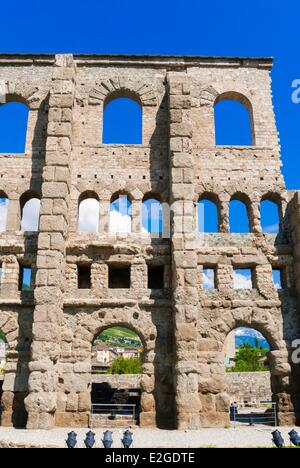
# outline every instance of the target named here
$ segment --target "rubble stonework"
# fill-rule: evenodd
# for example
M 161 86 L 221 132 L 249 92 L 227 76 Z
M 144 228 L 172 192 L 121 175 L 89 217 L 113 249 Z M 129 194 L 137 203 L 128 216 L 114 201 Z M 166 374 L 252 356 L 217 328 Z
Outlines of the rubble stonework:
M 272 392 L 270 382 L 270 372 L 259 371 L 261 372 L 245 372 L 241 373 L 231 372 L 227 372 L 226 376 L 227 384 L 227 389 L 231 403 L 236 403 L 240 405 L 254 404 L 255 405 L 261 405 L 261 402 L 270 402 L 272 399 Z
M 55 426 L 88 426 L 91 410 L 91 354 L 93 341 L 102 330 L 115 325 L 130 327 L 140 336 L 144 347 L 140 425 L 187 429 L 229 425 L 223 346 L 229 333 L 239 326 L 254 327 L 270 342 L 271 380 L 273 398 L 278 404 L 279 423 L 292 425 L 300 422 L 299 367 L 291 362 L 292 342 L 300 337 L 299 300 L 300 224 L 299 193 L 286 190 L 281 172 L 280 151 L 272 104 L 270 72 L 272 59 L 130 56 L 58 55 L 0 55 L 0 81 L 5 92 L 5 102 L 20 101 L 29 106 L 29 116 L 25 155 L 0 154 L 0 191 L 9 199 L 7 229 L 0 235 L 0 257 L 4 273 L 0 293 L 0 327 L 6 334 L 8 343 L 7 366 L 3 387 L 1 424 L 50 429 Z M 143 109 L 143 140 L 141 145 L 102 145 L 103 108 L 110 99 L 122 96 L 135 98 Z M 214 104 L 224 98 L 239 100 L 248 108 L 252 117 L 253 147 L 215 146 Z M 171 206 L 171 238 L 155 239 L 143 234 L 141 224 L 142 201 L 150 193 Z M 113 236 L 108 229 L 110 201 L 115 194 L 126 194 L 132 202 L 132 233 L 125 235 Z M 219 210 L 219 233 L 196 236 L 196 203 L 204 196 L 216 202 Z M 99 233 L 77 233 L 79 200 L 92 193 L 100 202 Z M 243 200 L 247 205 L 251 229 L 249 234 L 229 233 L 229 203 L 232 198 Z M 281 222 L 280 235 L 263 234 L 260 221 L 260 203 L 265 197 L 278 203 Z M 38 233 L 20 231 L 22 203 L 33 195 L 41 199 L 40 227 Z M 131 289 L 109 289 L 108 274 L 109 265 L 131 266 Z M 251 290 L 233 290 L 233 268 L 252 267 L 255 271 L 255 288 Z M 147 265 L 165 265 L 164 289 L 155 291 L 147 289 Z M 30 291 L 18 291 L 19 265 L 30 265 L 34 272 Z M 78 265 L 89 265 L 91 269 L 91 289 L 78 289 Z M 216 289 L 203 289 L 203 268 L 216 268 Z M 285 271 L 285 290 L 277 291 L 273 285 L 272 266 Z

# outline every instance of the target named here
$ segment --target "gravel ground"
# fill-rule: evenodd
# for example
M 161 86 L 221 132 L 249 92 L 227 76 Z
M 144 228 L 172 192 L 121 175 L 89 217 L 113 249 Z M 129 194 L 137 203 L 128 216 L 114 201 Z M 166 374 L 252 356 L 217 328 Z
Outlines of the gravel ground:
M 268 427 L 261 426 L 257 427 L 244 427 L 225 429 L 206 429 L 191 431 L 166 431 L 155 429 L 133 429 L 134 444 L 133 448 L 194 448 L 205 447 L 228 448 L 241 448 L 272 447 L 271 432 L 275 429 Z M 0 427 L 0 442 L 11 442 L 19 444 L 46 446 L 65 447 L 65 441 L 67 433 L 71 430 L 60 428 L 49 431 L 18 430 L 10 428 L 6 428 Z M 116 429 L 113 430 L 114 444 L 114 448 L 121 447 L 122 430 Z M 83 442 L 87 430 L 83 429 L 76 429 L 78 436 L 78 447 L 83 447 Z M 101 439 L 104 430 L 99 429 L 95 429 L 97 445 L 98 449 L 102 447 Z M 292 428 L 281 428 L 280 430 L 285 439 L 287 445 L 289 445 L 289 438 L 287 434 Z

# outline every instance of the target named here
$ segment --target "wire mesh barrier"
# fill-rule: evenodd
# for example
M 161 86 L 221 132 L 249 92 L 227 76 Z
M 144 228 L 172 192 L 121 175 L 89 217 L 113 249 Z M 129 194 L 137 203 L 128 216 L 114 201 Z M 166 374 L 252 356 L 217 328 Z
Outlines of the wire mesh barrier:
M 273 402 L 266 402 L 268 401 L 255 404 L 245 404 L 247 405 L 232 404 L 230 408 L 230 419 L 234 427 L 244 424 L 250 425 L 260 425 L 277 426 L 277 404 Z
M 91 410 L 90 428 L 95 421 L 100 420 L 107 423 L 120 422 L 126 422 L 127 425 L 136 424 L 137 420 L 137 409 L 135 404 L 93 404 Z

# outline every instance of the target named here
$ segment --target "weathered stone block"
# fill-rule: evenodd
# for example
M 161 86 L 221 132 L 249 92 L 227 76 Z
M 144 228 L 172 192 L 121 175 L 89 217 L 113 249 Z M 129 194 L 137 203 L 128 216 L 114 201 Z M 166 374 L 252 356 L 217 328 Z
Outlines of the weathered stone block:
M 152 412 L 147 412 L 145 413 L 141 413 L 140 416 L 140 427 L 143 428 L 151 428 L 156 427 L 156 414 Z
M 66 409 L 67 412 L 77 412 L 78 410 L 79 395 L 77 394 L 72 393 L 67 396 Z
M 88 427 L 89 423 L 89 413 L 73 413 L 71 412 L 67 413 L 61 412 L 57 412 L 55 415 L 55 425 L 59 427 L 75 427 L 73 428 L 79 427 L 77 428 L 84 427 Z

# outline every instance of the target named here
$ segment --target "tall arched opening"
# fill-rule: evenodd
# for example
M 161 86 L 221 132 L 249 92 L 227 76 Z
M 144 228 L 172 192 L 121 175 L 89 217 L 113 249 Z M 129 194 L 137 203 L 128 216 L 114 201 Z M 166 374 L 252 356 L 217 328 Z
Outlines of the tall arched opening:
M 231 421 L 236 424 L 271 425 L 276 425 L 277 421 L 277 410 L 275 398 L 273 394 L 274 388 L 270 368 L 270 357 L 271 345 L 267 339 L 257 330 L 253 328 L 243 327 L 238 327 L 233 330 L 227 335 L 223 349 L 224 363 L 226 374 L 226 390 L 230 403 L 230 413 Z
M 143 368 L 145 361 L 145 356 L 147 351 L 142 339 L 136 331 L 123 325 L 108 326 L 96 335 L 92 345 L 91 358 L 92 379 L 91 394 L 91 409 L 93 424 L 100 427 L 106 426 L 125 427 L 140 424 L 141 400 L 142 392 L 141 383 L 143 372 Z

